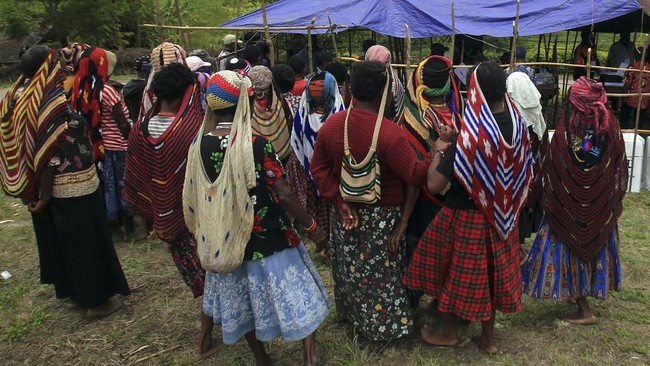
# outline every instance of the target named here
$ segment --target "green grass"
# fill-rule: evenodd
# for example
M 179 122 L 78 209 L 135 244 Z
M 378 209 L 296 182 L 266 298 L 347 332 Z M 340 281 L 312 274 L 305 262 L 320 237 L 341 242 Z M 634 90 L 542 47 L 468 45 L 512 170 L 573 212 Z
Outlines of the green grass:
M 125 365 L 173 347 L 179 347 L 139 363 L 149 365 L 212 365 L 229 366 L 252 365 L 252 358 L 244 340 L 232 346 L 225 346 L 211 359 L 199 362 L 195 355 L 201 305 L 200 300 L 194 300 L 178 274 L 162 243 L 153 240 L 142 243 L 117 243 L 116 247 L 133 294 L 124 299 L 126 306 L 108 319 L 86 320 L 81 312 L 66 309 L 54 296 L 53 287 L 39 284 L 38 258 L 29 216 L 23 206 L 8 198 L 0 197 L 0 221 L 10 219 L 13 223 L 0 224 L 0 271 L 9 270 L 14 277 L 0 283 L 0 357 L 2 365 Z M 650 272 L 650 192 L 627 195 L 623 215 L 619 221 L 621 236 L 621 253 L 624 275 L 624 290 L 613 294 L 607 302 L 591 301 L 599 323 L 593 326 L 575 327 L 559 319 L 574 308 L 567 304 L 551 301 L 535 301 L 525 296 L 522 312 L 514 314 L 497 314 L 496 333 L 500 352 L 494 356 L 488 356 L 479 351 L 468 339 L 480 333 L 480 324 L 474 323 L 460 328 L 460 346 L 452 349 L 433 348 L 422 343 L 417 334 L 386 344 L 360 342 L 352 328 L 337 321 L 334 307 L 318 332 L 318 351 L 324 365 L 339 366 L 396 365 L 400 366 L 475 365 L 642 365 L 650 363 L 650 287 L 648 280 Z M 278 340 L 266 345 L 277 365 L 301 365 L 302 351 L 300 342 L 286 343 Z M 331 294 L 333 283 L 329 269 L 314 255 L 316 264 Z M 417 325 L 437 323 L 436 317 L 419 312 L 416 317 Z

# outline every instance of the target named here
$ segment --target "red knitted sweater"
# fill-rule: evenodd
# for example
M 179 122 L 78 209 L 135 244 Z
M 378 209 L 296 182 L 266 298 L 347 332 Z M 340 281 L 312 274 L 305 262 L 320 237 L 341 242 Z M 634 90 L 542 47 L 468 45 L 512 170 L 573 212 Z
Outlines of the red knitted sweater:
M 400 127 L 384 117 L 381 127 L 377 146 L 381 175 L 381 196 L 380 205 L 389 206 L 399 206 L 403 204 L 405 197 L 405 185 L 421 186 L 426 184 L 427 171 L 431 161 L 428 156 L 423 161 L 418 161 L 416 154 L 410 146 L 406 136 Z M 340 175 L 344 150 L 344 144 L 343 139 L 346 110 L 330 116 L 319 131 L 311 164 L 311 172 L 322 197 L 340 206 L 343 201 L 339 192 Z M 348 132 L 351 152 L 356 161 L 360 162 L 365 158 L 371 144 L 377 113 L 355 108 L 350 113 Z

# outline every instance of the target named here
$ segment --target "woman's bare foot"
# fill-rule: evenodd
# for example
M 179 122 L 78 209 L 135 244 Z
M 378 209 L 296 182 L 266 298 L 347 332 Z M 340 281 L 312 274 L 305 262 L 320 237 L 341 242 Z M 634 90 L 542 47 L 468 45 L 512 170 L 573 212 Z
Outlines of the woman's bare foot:
M 204 339 L 200 340 L 198 356 L 200 360 L 206 359 L 215 354 L 220 350 L 221 343 L 209 337 L 209 336 Z
M 473 343 L 474 343 L 482 350 L 488 354 L 496 354 L 498 351 L 497 347 L 492 343 L 489 342 L 485 336 L 477 336 L 472 338 Z
M 65 298 L 67 299 L 63 300 L 63 305 L 66 309 L 70 310 L 74 310 L 79 308 L 79 304 L 70 298 Z
M 575 325 L 590 325 L 596 323 L 596 318 L 593 313 L 587 314 L 583 313 L 583 312 L 579 310 L 576 312 L 565 316 L 564 319 L 568 322 Z
M 115 296 L 110 298 L 107 302 L 99 306 L 88 309 L 85 315 L 90 318 L 99 318 L 108 316 L 112 314 L 121 308 L 125 304 Z
M 442 327 L 438 328 L 434 330 L 427 326 L 424 326 L 421 330 L 422 339 L 427 343 L 434 346 L 452 347 L 458 345 L 458 338 L 456 334 L 449 334 L 445 335 Z
M 575 299 L 575 300 L 578 307 L 578 311 L 572 314 L 567 315 L 564 319 L 568 322 L 572 324 L 579 325 L 590 325 L 596 323 L 596 318 L 592 311 L 586 298 L 587 297 L 579 297 Z

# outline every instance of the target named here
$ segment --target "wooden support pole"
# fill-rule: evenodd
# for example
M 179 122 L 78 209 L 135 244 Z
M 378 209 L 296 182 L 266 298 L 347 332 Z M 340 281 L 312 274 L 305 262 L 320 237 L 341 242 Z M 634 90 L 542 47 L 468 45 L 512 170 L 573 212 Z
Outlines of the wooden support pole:
M 518 35 L 518 31 L 520 11 L 520 0 L 517 0 L 517 2 L 515 20 L 513 23 L 513 35 L 511 51 L 511 63 L 510 68 L 511 72 L 514 72 L 515 68 L 516 54 L 516 47 Z
M 316 20 L 316 17 L 313 17 L 307 29 L 308 45 L 308 57 L 309 65 L 308 69 L 310 74 L 313 73 L 314 69 L 313 64 L 313 44 L 311 34 L 312 36 L 312 31 L 314 28 L 314 24 Z
M 586 71 L 586 78 L 589 79 L 591 78 L 591 62 L 592 48 L 590 47 L 589 46 L 587 54 Z
M 453 64 L 453 60 L 455 52 L 455 39 L 456 35 L 455 18 L 455 5 L 453 0 L 452 0 L 451 5 L 451 27 L 452 25 L 451 34 L 451 55 L 450 59 L 451 59 Z
M 411 67 L 410 68 L 411 60 L 411 41 L 410 30 L 408 24 L 409 23 L 405 23 L 405 36 L 406 34 L 405 51 L 404 58 L 406 66 L 406 77 L 408 78 Z
M 141 24 L 140 27 L 166 29 L 174 30 L 203 31 L 263 31 L 265 27 L 258 27 L 254 26 L 246 27 L 232 27 L 224 26 L 226 27 L 216 26 L 178 26 L 164 25 L 150 24 Z M 325 30 L 329 29 L 329 26 L 317 26 L 312 26 L 269 26 L 269 31 L 274 32 L 297 30 L 319 29 Z M 348 25 L 337 25 L 338 28 L 348 28 Z
M 153 0 L 153 2 L 155 13 L 157 32 L 158 42 L 163 44 L 164 40 L 163 35 L 163 30 L 161 18 L 160 7 L 159 0 Z
M 236 55 L 239 47 L 239 43 L 240 35 L 238 30 L 235 34 L 237 42 L 235 42 L 235 44 L 233 52 L 234 52 Z M 241 15 L 241 11 L 242 5 L 243 0 L 238 0 L 236 14 L 237 18 Z
M 331 17 L 328 14 L 328 20 L 330 28 L 331 38 L 332 36 L 332 42 L 335 54 L 335 57 L 338 61 L 340 54 L 339 56 L 339 51 L 337 45 L 335 28 L 333 25 Z
M 275 63 L 275 57 L 274 46 L 270 35 L 268 22 L 267 19 L 265 0 L 261 0 L 261 6 L 263 18 L 264 31 L 266 43 L 269 48 L 269 58 L 270 66 L 273 67 Z
M 191 41 L 190 34 L 183 30 L 179 30 L 179 34 L 184 44 L 183 46 L 187 49 L 191 49 Z M 182 13 L 180 9 L 180 7 L 179 0 L 174 0 L 173 3 L 179 25 L 179 26 L 183 26 L 185 25 L 183 20 Z
M 638 91 L 637 100 L 635 120 L 634 135 L 634 139 L 631 160 L 632 158 L 630 169 L 631 173 L 628 180 L 628 191 L 631 191 L 632 181 L 633 181 L 632 176 L 634 173 L 635 160 L 636 152 L 636 143 L 638 135 L 638 129 L 640 120 L 641 110 L 642 97 L 643 93 L 643 86 L 645 83 L 642 79 L 646 79 L 648 75 L 643 75 L 642 71 L 639 71 L 638 75 L 637 84 Z M 648 48 L 650 44 L 650 35 L 646 34 L 645 35 L 639 70 L 646 70 L 646 55 Z

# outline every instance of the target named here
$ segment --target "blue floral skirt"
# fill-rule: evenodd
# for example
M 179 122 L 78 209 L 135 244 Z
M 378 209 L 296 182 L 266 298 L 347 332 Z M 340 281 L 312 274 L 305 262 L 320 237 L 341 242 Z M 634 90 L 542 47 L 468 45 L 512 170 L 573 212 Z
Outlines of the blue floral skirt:
M 295 341 L 304 339 L 316 330 L 328 315 L 330 303 L 323 283 L 307 252 L 301 242 L 296 248 L 286 249 L 263 259 L 246 261 L 233 273 L 221 274 L 210 272 L 206 273 L 203 303 L 203 312 L 213 318 L 215 324 L 221 325 L 224 344 L 234 344 L 248 332 L 255 331 L 256 338 L 264 343 L 281 336 L 286 341 Z
M 622 273 L 618 246 L 619 240 L 618 227 L 614 227 L 607 241 L 592 261 L 585 261 L 572 254 L 570 247 L 561 241 L 552 231 L 546 218 L 544 218 L 538 231 L 537 236 L 529 252 L 526 262 L 522 268 L 523 286 L 523 292 L 535 298 L 565 300 L 569 298 L 585 297 L 589 296 L 601 300 L 606 300 L 610 290 L 619 291 L 622 287 Z

